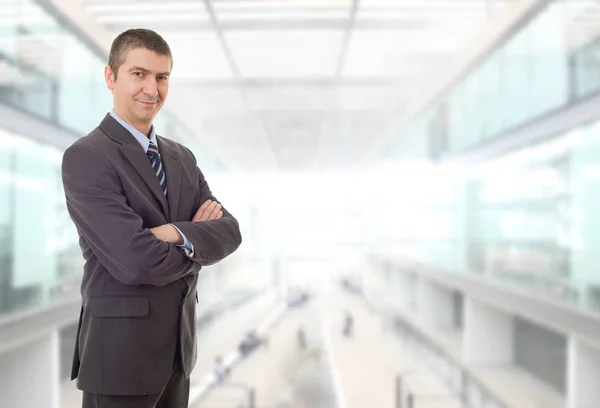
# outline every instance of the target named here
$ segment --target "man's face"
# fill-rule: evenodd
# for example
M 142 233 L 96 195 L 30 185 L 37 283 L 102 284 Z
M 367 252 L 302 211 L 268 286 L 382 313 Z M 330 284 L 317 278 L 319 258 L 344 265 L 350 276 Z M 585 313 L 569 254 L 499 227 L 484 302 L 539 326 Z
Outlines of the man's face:
M 168 93 L 168 79 L 171 68 L 171 56 L 161 55 L 144 48 L 138 48 L 127 51 L 124 61 L 118 69 L 116 80 L 112 70 L 108 65 L 105 69 L 105 77 L 107 86 L 113 93 L 114 107 L 115 113 L 143 132 L 147 134 L 154 118 L 164 103 Z

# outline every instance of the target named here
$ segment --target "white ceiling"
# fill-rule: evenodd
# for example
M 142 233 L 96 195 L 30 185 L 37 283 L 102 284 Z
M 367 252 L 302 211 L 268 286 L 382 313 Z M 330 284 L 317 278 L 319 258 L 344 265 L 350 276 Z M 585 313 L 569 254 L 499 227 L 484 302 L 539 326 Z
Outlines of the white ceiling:
M 131 27 L 145 27 L 158 31 L 171 46 L 174 62 L 168 108 L 178 114 L 203 142 L 242 168 L 250 170 L 346 168 L 358 162 L 367 148 L 380 135 L 392 117 L 397 117 L 421 87 L 451 62 L 492 16 L 513 0 L 177 0 L 81 0 L 89 12 L 113 36 Z

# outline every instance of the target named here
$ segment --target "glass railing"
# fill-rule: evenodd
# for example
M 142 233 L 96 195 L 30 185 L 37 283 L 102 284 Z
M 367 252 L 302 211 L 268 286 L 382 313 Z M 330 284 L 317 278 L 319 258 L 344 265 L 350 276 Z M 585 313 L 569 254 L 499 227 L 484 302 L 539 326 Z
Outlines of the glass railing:
M 406 158 L 406 152 L 412 152 L 422 156 L 437 158 L 441 156 L 460 152 L 549 113 L 600 91 L 600 59 L 598 55 L 600 33 L 596 29 L 598 22 L 593 16 L 597 15 L 600 5 L 594 0 L 546 0 L 537 2 L 542 6 L 508 37 L 497 44 L 442 92 L 436 101 L 414 117 L 408 125 L 383 149 Z M 420 150 L 411 145 L 424 145 Z
M 490 390 L 482 383 L 459 361 L 451 356 L 440 346 L 433 343 L 428 336 L 422 333 L 416 328 L 401 318 L 395 318 L 394 323 L 394 333 L 401 338 L 404 344 L 408 345 L 428 366 L 432 372 L 439 376 L 463 404 L 464 408 L 510 408 L 505 404 Z M 425 400 L 421 406 L 416 396 L 413 403 L 414 407 L 426 406 L 429 401 Z
M 600 244 L 600 213 L 597 208 L 600 196 L 600 121 L 583 125 L 542 143 L 448 176 L 453 170 L 443 166 L 437 167 L 439 178 L 418 189 L 403 190 L 401 195 L 393 193 L 381 201 L 381 215 L 375 215 L 371 233 L 373 250 L 386 246 L 427 268 L 456 273 L 468 273 L 492 279 L 523 290 L 600 313 L 600 278 L 597 272 L 597 249 Z M 432 196 L 445 203 L 452 199 L 445 207 L 417 205 L 425 197 Z M 441 187 L 451 185 L 450 191 Z M 396 235 L 389 233 L 390 228 Z

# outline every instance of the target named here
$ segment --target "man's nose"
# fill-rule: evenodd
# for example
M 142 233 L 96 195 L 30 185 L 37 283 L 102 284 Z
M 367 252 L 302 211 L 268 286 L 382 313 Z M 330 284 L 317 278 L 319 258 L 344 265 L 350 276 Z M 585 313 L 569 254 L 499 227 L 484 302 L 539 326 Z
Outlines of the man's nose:
M 145 83 L 144 89 L 144 93 L 153 97 L 155 97 L 158 95 L 158 91 L 156 79 L 150 76 L 148 76 L 148 78 L 146 82 Z

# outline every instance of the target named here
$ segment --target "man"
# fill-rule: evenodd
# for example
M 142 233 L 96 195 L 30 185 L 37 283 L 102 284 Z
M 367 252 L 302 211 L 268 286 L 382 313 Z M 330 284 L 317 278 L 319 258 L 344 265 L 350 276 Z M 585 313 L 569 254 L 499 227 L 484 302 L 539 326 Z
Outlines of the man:
M 63 182 L 68 210 L 78 230 L 85 265 L 81 288 L 82 305 L 71 379 L 77 378 L 77 387 L 83 391 L 83 407 L 127 408 L 188 408 L 189 378 L 196 359 L 195 316 L 197 275 L 202 267 L 220 261 L 236 250 L 242 241 L 236 218 L 221 206 L 212 194 L 202 173 L 197 167 L 195 157 L 186 147 L 156 134 L 152 122 L 167 97 L 172 58 L 169 46 L 158 34 L 149 30 L 138 29 L 122 32 L 113 42 L 105 75 L 106 85 L 113 95 L 114 108 L 91 133 L 75 142 L 64 154 L 62 166 Z

